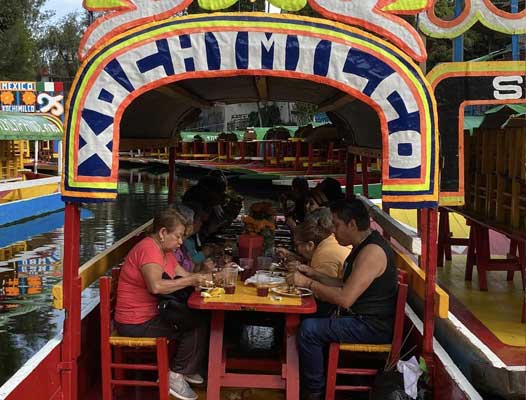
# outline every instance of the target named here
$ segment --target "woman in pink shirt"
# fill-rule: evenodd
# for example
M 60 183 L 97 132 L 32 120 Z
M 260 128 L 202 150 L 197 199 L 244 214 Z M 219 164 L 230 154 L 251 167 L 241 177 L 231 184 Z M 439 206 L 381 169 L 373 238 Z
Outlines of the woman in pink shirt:
M 177 340 L 177 349 L 171 366 L 170 377 L 170 393 L 181 400 L 194 400 L 198 398 L 187 382 L 201 384 L 204 379 L 198 374 L 204 365 L 207 352 L 207 344 L 208 326 L 207 319 L 198 312 L 192 312 L 192 321 L 185 321 L 185 326 L 192 326 L 184 330 L 160 317 L 158 306 L 159 301 L 157 295 L 168 294 L 189 287 L 198 286 L 203 279 L 212 279 L 202 274 L 194 274 L 183 269 L 177 262 L 174 252 L 182 243 L 188 221 L 175 209 L 166 209 L 154 217 L 152 232 L 131 249 L 121 269 L 118 286 L 115 316 L 116 327 L 120 335 L 135 337 L 166 337 Z

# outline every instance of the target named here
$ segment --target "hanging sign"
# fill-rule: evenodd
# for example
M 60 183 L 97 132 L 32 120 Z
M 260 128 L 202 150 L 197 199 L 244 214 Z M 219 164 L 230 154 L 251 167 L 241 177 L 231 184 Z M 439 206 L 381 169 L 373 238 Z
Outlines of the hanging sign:
M 437 139 L 435 106 L 432 94 L 418 66 L 412 63 L 399 49 L 369 34 L 334 22 L 283 15 L 267 16 L 236 13 L 206 16 L 198 15 L 150 23 L 108 43 L 86 60 L 78 74 L 71 93 L 67 129 L 66 171 L 63 192 L 64 198 L 97 201 L 116 198 L 117 190 L 119 127 L 124 110 L 133 99 L 152 88 L 187 79 L 248 75 L 269 76 L 304 79 L 335 87 L 368 104 L 378 113 L 381 123 L 384 148 L 383 175 L 383 200 L 395 207 L 427 207 L 437 203 Z
M 63 86 L 62 82 L 34 82 L 12 81 L 0 81 L 0 110 L 7 112 L 18 112 L 33 113 L 37 112 L 50 113 L 56 116 L 60 116 L 64 114 L 63 99 Z
M 464 205 L 464 110 L 467 105 L 490 105 L 512 103 L 526 103 L 526 61 L 512 61 L 510 62 L 485 62 L 447 63 L 441 64 L 428 74 L 428 79 L 434 90 L 438 108 L 442 163 L 440 192 L 440 205 Z

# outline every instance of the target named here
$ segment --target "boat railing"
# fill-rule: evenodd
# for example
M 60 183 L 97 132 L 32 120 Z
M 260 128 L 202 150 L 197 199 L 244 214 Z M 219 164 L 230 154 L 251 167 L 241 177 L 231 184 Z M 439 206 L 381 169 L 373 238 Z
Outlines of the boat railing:
M 399 246 L 393 246 L 397 257 L 397 266 L 408 273 L 408 281 L 410 289 L 421 299 L 425 300 L 425 289 L 426 273 L 421 269 L 416 260 L 418 256 L 422 256 L 422 241 L 420 236 L 415 232 L 402 224 L 380 208 L 368 198 L 358 195 L 357 197 L 363 202 L 369 210 L 371 217 L 382 229 L 386 235 L 395 240 Z M 448 318 L 449 306 L 449 295 L 441 288 L 435 284 L 435 314 L 441 318 Z
M 120 263 L 129 251 L 141 238 L 144 233 L 151 225 L 153 220 L 148 221 L 127 235 L 116 242 L 111 246 L 82 265 L 79 269 L 79 275 L 81 278 L 81 290 L 83 290 L 96 281 L 109 270 Z M 63 309 L 63 292 L 62 281 L 54 286 L 52 290 L 53 298 L 53 306 L 57 309 Z
M 0 181 L 0 192 L 3 191 L 13 190 L 34 187 L 51 184 L 59 184 L 61 180 L 61 176 L 52 176 L 52 177 L 27 180 L 23 180 L 19 179 L 19 180 Z

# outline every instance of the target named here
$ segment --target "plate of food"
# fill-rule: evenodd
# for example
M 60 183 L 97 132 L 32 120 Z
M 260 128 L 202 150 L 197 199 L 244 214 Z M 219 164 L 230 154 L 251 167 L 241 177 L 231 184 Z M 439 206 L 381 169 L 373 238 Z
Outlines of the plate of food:
M 310 296 L 312 295 L 312 291 L 310 289 L 301 287 L 289 286 L 277 286 L 279 287 L 271 288 L 270 290 L 275 293 L 282 296 L 291 297 L 303 297 Z
M 200 281 L 203 283 L 198 287 L 202 290 L 207 290 L 214 289 L 216 286 L 213 281 L 203 280 L 205 281 Z

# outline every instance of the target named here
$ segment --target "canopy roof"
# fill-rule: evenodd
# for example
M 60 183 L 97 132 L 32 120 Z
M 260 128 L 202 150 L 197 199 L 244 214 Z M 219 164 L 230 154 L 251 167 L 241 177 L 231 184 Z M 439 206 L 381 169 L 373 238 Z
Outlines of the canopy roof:
M 37 114 L 6 112 L 0 112 L 0 140 L 61 140 L 63 135 L 63 129 L 62 122 L 56 117 L 46 114 Z
M 187 134 L 184 128 L 198 119 L 201 109 L 213 107 L 218 104 L 230 104 L 273 101 L 303 102 L 316 105 L 320 111 L 326 112 L 333 123 L 352 137 L 355 145 L 370 147 L 381 149 L 381 133 L 378 115 L 372 108 L 335 88 L 306 80 L 275 77 L 262 77 L 238 76 L 226 78 L 191 79 L 163 86 L 145 93 L 134 100 L 126 110 L 121 121 L 120 136 L 123 141 L 142 138 L 149 135 L 160 140 L 173 139 L 179 130 L 184 140 L 191 140 L 196 133 Z M 207 141 L 213 141 L 213 137 L 219 133 L 203 132 L 200 135 Z M 258 139 L 262 139 L 269 128 L 255 128 Z M 287 127 L 292 135 L 297 127 Z M 152 138 L 148 138 L 145 144 L 150 146 Z M 235 131 L 239 138 L 241 132 Z

